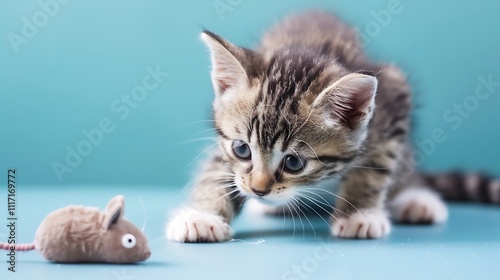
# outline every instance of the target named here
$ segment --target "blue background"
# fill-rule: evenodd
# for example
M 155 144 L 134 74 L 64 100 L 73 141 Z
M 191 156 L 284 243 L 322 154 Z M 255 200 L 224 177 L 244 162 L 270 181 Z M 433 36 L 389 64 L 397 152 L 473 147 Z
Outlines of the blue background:
M 140 227 L 147 220 L 146 231 L 152 252 L 151 258 L 143 264 L 134 266 L 92 265 L 60 265 L 47 262 L 37 252 L 19 253 L 17 260 L 18 274 L 7 271 L 6 256 L 1 252 L 0 279 L 9 279 L 232 279 L 283 279 L 294 266 L 307 267 L 318 248 L 330 250 L 328 261 L 316 261 L 317 267 L 306 275 L 312 279 L 474 279 L 499 279 L 495 268 L 500 258 L 500 212 L 497 206 L 450 204 L 450 220 L 444 225 L 416 227 L 396 225 L 388 237 L 376 240 L 341 240 L 330 237 L 328 225 L 318 218 L 311 217 L 315 230 L 304 220 L 265 217 L 244 211 L 234 222 L 235 240 L 222 244 L 180 244 L 168 242 L 163 237 L 168 213 L 184 201 L 187 192 L 178 192 L 195 170 L 201 152 L 212 144 L 209 119 L 212 90 L 210 82 L 208 52 L 198 37 L 203 26 L 242 46 L 255 46 L 265 30 L 291 12 L 317 8 L 333 10 L 368 36 L 365 48 L 374 59 L 391 62 L 401 66 L 408 75 L 415 94 L 416 102 L 414 140 L 427 145 L 427 149 L 418 148 L 424 162 L 420 167 L 430 170 L 446 170 L 459 167 L 469 170 L 483 170 L 500 176 L 499 86 L 458 124 L 444 120 L 443 114 L 472 97 L 482 77 L 500 81 L 500 38 L 499 1 L 465 1 L 399 0 L 400 12 L 391 14 L 391 20 L 376 20 L 391 0 L 310 0 L 252 1 L 248 0 L 170 1 L 163 0 L 109 1 L 96 0 L 74 1 L 59 5 L 59 10 L 23 44 L 13 47 L 10 38 L 23 35 L 24 18 L 32 22 L 35 14 L 43 21 L 43 9 L 37 1 L 1 0 L 0 6 L 0 172 L 5 180 L 0 185 L 0 241 L 7 241 L 6 180 L 8 168 L 17 168 L 16 214 L 18 218 L 17 242 L 31 242 L 38 225 L 49 212 L 69 204 L 91 205 L 103 208 L 112 196 L 121 193 L 127 198 L 125 216 Z M 81 131 L 97 129 L 102 121 L 108 119 L 114 127 L 70 173 L 65 173 L 61 182 L 53 171 L 52 162 L 64 164 L 68 146 L 73 149 L 86 138 Z M 112 110 L 112 104 L 127 96 L 148 76 L 148 67 L 168 72 L 168 76 L 125 116 Z M 437 128 L 446 133 L 446 140 L 429 148 L 430 139 Z M 218 13 L 214 6 L 221 3 L 229 5 L 229 10 Z M 141 205 L 138 194 L 144 199 L 145 209 Z
M 250 47 L 256 45 L 262 33 L 288 13 L 313 8 L 323 8 L 336 11 L 340 16 L 370 36 L 365 49 L 377 60 L 392 62 L 402 67 L 409 76 L 419 108 L 415 112 L 415 139 L 422 141 L 432 136 L 433 129 L 442 128 L 448 137 L 444 143 L 437 143 L 435 149 L 424 156 L 423 168 L 435 170 L 462 167 L 469 170 L 484 170 L 499 175 L 500 133 L 496 119 L 500 102 L 500 86 L 466 118 L 460 117 L 463 123 L 456 129 L 443 119 L 443 114 L 472 95 L 479 84 L 478 77 L 491 75 L 494 81 L 500 81 L 500 32 L 497 12 L 500 8 L 499 1 L 483 1 L 479 4 L 468 1 L 421 1 L 399 0 L 400 12 L 392 15 L 388 22 L 378 21 L 379 30 L 373 26 L 378 11 L 387 9 L 389 0 L 369 1 L 243 1 L 167 1 L 153 0 L 131 1 L 70 1 L 66 4 L 59 4 L 59 11 L 24 44 L 19 44 L 17 54 L 9 38 L 10 32 L 22 36 L 23 16 L 33 22 L 33 16 L 44 9 L 35 1 L 8 1 L 0 3 L 0 171 L 10 167 L 17 167 L 22 183 L 57 186 L 82 184 L 182 186 L 195 169 L 197 160 L 190 162 L 212 143 L 209 123 L 212 92 L 209 75 L 209 56 L 199 37 L 202 26 L 222 35 L 235 43 Z M 85 138 L 81 131 L 96 129 L 103 118 L 110 118 L 115 128 L 69 173 L 65 173 L 60 182 L 53 169 L 53 162 L 64 164 L 68 145 L 74 149 Z M 122 95 L 130 95 L 133 88 L 141 84 L 149 66 L 169 73 L 168 77 L 122 120 L 111 109 L 111 103 Z M 221 2 L 231 8 L 218 13 L 214 5 Z

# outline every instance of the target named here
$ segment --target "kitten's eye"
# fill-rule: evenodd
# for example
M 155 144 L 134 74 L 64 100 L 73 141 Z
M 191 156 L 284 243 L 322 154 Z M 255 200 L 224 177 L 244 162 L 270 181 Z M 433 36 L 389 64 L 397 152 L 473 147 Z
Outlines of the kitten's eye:
M 251 151 L 249 145 L 244 142 L 240 140 L 235 140 L 232 146 L 234 154 L 239 158 L 245 160 L 249 160 L 251 157 Z
M 122 236 L 122 246 L 125 248 L 129 249 L 133 248 L 136 244 L 136 239 L 134 235 L 127 233 Z
M 306 160 L 301 157 L 299 157 L 291 155 L 286 155 L 284 161 L 284 166 L 285 170 L 291 173 L 297 173 L 303 170 L 305 166 L 306 162 Z

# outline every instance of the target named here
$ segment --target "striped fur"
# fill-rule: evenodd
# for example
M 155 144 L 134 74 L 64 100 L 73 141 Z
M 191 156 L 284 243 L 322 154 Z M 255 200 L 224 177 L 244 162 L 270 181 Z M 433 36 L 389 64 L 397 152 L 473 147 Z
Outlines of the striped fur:
M 452 172 L 454 173 L 432 174 L 420 174 L 420 178 L 424 185 L 432 187 L 436 191 L 441 194 L 444 199 L 451 201 L 469 201 L 483 203 L 500 204 L 500 180 L 491 177 L 483 174 L 466 174 L 459 172 Z
M 394 65 L 373 63 L 364 54 L 354 30 L 326 12 L 313 11 L 288 17 L 265 34 L 256 51 L 234 45 L 216 34 L 206 31 L 201 36 L 211 52 L 215 128 L 219 135 L 219 147 L 205 165 L 191 196 L 190 207 L 214 215 L 213 223 L 208 225 L 195 217 L 170 223 L 168 238 L 178 241 L 223 241 L 215 236 L 228 236 L 228 232 L 209 235 L 183 234 L 191 228 L 208 227 L 216 230 L 223 230 L 215 216 L 221 216 L 228 224 L 240 207 L 244 197 L 254 197 L 264 204 L 273 205 L 281 209 L 308 200 L 317 204 L 321 198 L 310 193 L 314 186 L 326 180 L 340 181 L 339 198 L 336 203 L 338 222 L 332 226 L 332 234 L 343 237 L 371 238 L 382 236 L 390 232 L 389 215 L 398 221 L 421 222 L 441 222 L 447 218 L 446 208 L 434 191 L 420 191 L 432 187 L 452 199 L 500 202 L 499 181 L 490 181 L 481 177 L 437 176 L 422 177 L 415 173 L 412 164 L 408 160 L 412 155 L 408 137 L 410 125 L 411 93 L 403 73 Z M 293 156 L 306 162 L 304 169 L 299 172 L 288 172 L 283 166 L 287 156 Z M 251 152 L 251 158 L 240 159 L 233 149 L 235 142 L 247 144 Z M 453 186 L 459 186 L 457 193 Z M 414 200 L 409 194 L 416 194 Z

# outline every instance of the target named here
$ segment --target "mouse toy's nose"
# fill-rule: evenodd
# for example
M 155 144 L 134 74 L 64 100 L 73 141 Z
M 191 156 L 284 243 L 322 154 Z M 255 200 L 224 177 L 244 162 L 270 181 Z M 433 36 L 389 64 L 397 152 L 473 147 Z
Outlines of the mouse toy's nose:
M 151 253 L 149 250 L 145 253 L 145 259 L 148 259 L 150 257 Z
M 253 188 L 252 187 L 252 191 L 258 196 L 260 196 L 260 197 L 265 195 L 269 193 L 270 192 L 269 190 L 263 191 L 257 190 Z

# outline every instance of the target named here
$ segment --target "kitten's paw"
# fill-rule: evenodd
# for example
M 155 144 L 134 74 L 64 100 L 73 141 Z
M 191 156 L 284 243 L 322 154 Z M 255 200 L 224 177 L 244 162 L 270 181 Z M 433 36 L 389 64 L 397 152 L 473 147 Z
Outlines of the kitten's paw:
M 386 214 L 381 210 L 360 210 L 362 211 L 353 213 L 349 216 L 341 217 L 333 223 L 332 233 L 334 236 L 346 238 L 358 238 L 362 239 L 373 238 L 380 238 L 389 234 L 391 226 Z
M 393 199 L 389 204 L 389 209 L 394 220 L 405 223 L 441 223 L 446 221 L 448 216 L 448 211 L 446 205 L 439 197 L 439 196 L 430 190 L 422 188 L 411 188 L 413 189 L 404 190 Z
M 172 219 L 169 223 L 166 232 L 166 236 L 168 240 L 179 242 L 220 242 L 229 240 L 232 236 L 232 228 L 222 219 L 224 218 L 219 215 L 191 208 L 185 208 L 177 211 Z

